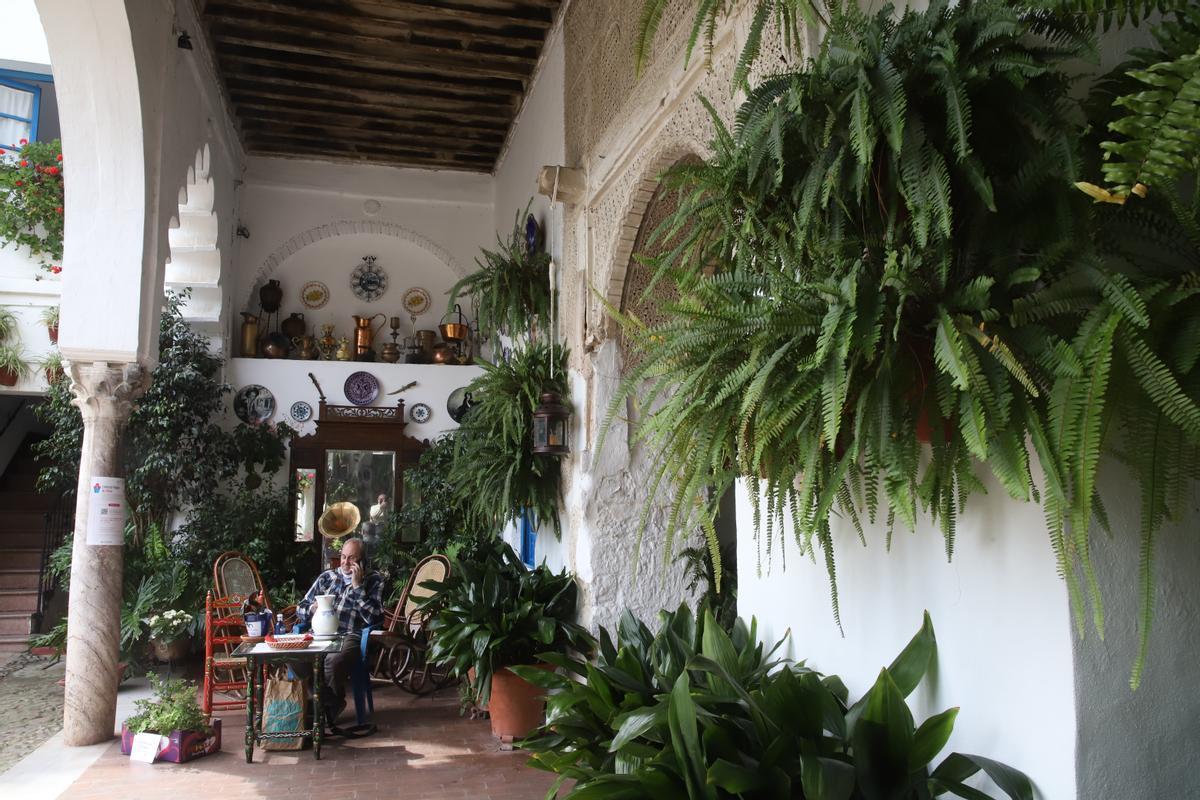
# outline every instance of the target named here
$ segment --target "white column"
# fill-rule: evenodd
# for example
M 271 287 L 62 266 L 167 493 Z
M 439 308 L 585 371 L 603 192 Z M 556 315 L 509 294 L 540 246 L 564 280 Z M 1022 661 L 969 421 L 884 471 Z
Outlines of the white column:
M 80 408 L 84 427 L 77 494 L 69 601 L 64 718 L 64 740 L 68 746 L 81 746 L 106 741 L 113 737 L 116 707 L 123 573 L 123 546 L 87 544 L 88 506 L 93 476 L 120 477 L 119 444 L 122 429 L 129 417 L 135 399 L 145 390 L 150 374 L 137 364 L 87 362 L 69 364 L 74 403 Z

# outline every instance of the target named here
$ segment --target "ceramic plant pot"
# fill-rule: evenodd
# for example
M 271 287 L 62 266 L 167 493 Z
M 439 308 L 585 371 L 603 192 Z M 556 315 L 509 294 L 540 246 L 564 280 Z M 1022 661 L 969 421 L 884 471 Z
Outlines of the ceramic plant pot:
M 161 663 L 179 662 L 185 659 L 190 651 L 191 637 L 185 636 L 169 641 L 157 639 L 152 639 L 155 658 Z
M 0 385 L 11 387 L 16 385 L 19 379 L 19 376 L 17 372 L 8 368 L 0 368 Z
M 545 721 L 545 690 L 527 682 L 506 668 L 500 668 L 492 675 L 490 699 L 488 705 L 493 736 L 521 738 L 526 736 Z M 550 665 L 536 664 L 537 668 L 554 669 Z

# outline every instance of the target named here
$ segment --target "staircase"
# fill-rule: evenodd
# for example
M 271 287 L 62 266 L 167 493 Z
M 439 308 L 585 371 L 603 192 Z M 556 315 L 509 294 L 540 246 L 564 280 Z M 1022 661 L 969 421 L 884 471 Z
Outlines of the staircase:
M 27 440 L 0 478 L 0 652 L 14 652 L 26 650 L 39 609 L 39 599 L 42 589 L 41 569 L 46 528 L 45 516 L 54 504 L 54 496 L 37 494 L 35 486 L 38 469 Z

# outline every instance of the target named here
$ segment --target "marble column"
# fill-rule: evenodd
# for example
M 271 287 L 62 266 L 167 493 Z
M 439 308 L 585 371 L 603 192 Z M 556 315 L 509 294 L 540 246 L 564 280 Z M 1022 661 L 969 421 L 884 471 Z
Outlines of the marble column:
M 64 742 L 70 746 L 83 746 L 105 741 L 113 737 L 116 709 L 124 547 L 109 545 L 87 544 L 88 504 L 93 476 L 122 477 L 118 450 L 122 430 L 129 417 L 134 401 L 148 385 L 149 373 L 137 364 L 95 362 L 70 364 L 71 389 L 82 415 L 83 435 L 76 509 L 69 598 L 64 717 Z

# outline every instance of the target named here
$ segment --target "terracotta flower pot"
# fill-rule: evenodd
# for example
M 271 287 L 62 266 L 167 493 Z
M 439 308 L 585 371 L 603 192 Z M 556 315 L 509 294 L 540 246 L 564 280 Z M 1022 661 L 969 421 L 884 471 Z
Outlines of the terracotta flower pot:
M 17 372 L 8 368 L 0 368 L 0 385 L 11 387 L 16 385 L 19 379 L 19 376 Z
M 525 737 L 545 721 L 545 690 L 531 684 L 505 668 L 500 668 L 492 676 L 491 693 L 488 708 L 491 720 L 491 728 L 494 736 L 520 738 Z M 549 670 L 553 669 L 551 665 L 539 664 L 533 666 Z
M 151 639 L 155 657 L 160 662 L 165 663 L 182 661 L 186 658 L 190 650 L 191 637 L 185 636 L 169 641 Z
M 53 344 L 57 344 L 58 340 L 58 325 L 56 325 L 47 328 L 50 342 Z

